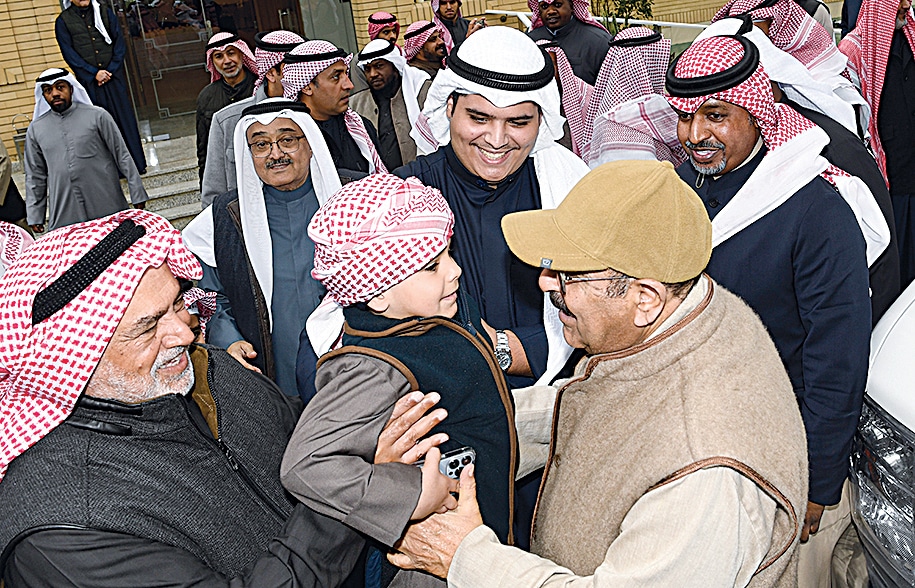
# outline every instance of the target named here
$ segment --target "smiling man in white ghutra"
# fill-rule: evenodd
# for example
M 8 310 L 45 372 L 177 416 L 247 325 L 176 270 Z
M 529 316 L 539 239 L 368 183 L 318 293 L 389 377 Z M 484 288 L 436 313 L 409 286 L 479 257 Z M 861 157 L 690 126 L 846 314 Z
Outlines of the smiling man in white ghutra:
M 224 348 L 245 366 L 260 371 L 276 382 L 287 395 L 297 395 L 295 363 L 301 333 L 307 318 L 323 298 L 324 290 L 311 276 L 314 256 L 314 245 L 305 230 L 315 212 L 341 185 L 322 134 L 302 104 L 281 99 L 268 99 L 245 110 L 235 132 L 235 152 L 239 154 L 236 166 L 238 188 L 220 196 L 188 225 L 183 234 L 188 246 L 203 264 L 202 288 L 218 292 L 216 313 L 208 325 L 207 342 Z

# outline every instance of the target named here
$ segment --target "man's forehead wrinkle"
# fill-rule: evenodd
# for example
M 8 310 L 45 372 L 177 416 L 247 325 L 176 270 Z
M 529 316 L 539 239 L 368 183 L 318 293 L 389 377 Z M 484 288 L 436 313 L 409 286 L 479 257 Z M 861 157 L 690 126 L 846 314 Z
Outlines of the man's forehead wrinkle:
M 160 314 L 150 314 L 144 315 L 132 321 L 130 325 L 124 325 L 128 327 L 122 335 L 127 338 L 131 338 L 147 330 L 151 326 L 155 324 L 165 313 L 164 312 Z

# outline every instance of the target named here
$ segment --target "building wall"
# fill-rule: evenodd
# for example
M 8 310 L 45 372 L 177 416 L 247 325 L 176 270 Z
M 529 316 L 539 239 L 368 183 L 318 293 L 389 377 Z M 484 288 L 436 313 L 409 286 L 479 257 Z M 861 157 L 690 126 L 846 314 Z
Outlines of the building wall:
M 396 15 L 401 25 L 401 43 L 403 33 L 408 25 L 418 20 L 432 20 L 432 11 L 429 2 L 414 2 L 410 0 L 351 0 L 358 45 L 361 49 L 369 41 L 367 29 L 369 15 L 377 11 L 386 11 Z M 484 15 L 485 10 L 529 11 L 526 0 L 462 0 L 461 12 L 464 17 L 470 19 Z M 496 16 L 488 14 L 487 19 L 488 24 L 502 24 L 510 26 L 520 27 L 519 21 L 513 17 L 509 17 L 503 22 Z M 684 2 L 689 0 L 680 0 Z
M 43 70 L 52 67 L 66 67 L 54 38 L 54 21 L 60 10 L 59 0 L 0 0 L 0 45 L 6 49 L 0 53 L 0 136 L 11 156 L 15 157 L 15 147 L 12 138 L 15 133 L 11 119 L 17 114 L 27 114 L 30 118 L 34 108 L 34 81 Z
M 721 0 L 653 0 L 653 19 L 667 21 L 687 23 L 693 23 L 708 22 L 717 11 L 725 2 Z

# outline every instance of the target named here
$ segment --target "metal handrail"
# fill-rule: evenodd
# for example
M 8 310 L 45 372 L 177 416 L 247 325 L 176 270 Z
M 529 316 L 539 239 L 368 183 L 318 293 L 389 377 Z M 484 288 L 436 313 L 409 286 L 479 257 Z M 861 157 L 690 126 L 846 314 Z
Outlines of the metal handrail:
M 618 17 L 614 19 L 618 24 L 624 24 L 627 22 L 630 24 L 651 27 L 682 28 L 703 30 L 709 25 L 705 24 L 682 23 L 666 21 L 634 19 L 623 19 Z M 493 10 L 486 10 L 486 14 L 490 14 L 512 16 L 516 17 L 523 25 L 530 29 L 532 22 L 532 12 Z M 606 17 L 597 17 L 606 23 L 609 19 Z
M 501 10 L 486 10 L 485 13 L 499 15 L 514 16 L 529 30 L 532 25 L 531 16 L 532 18 L 532 13 L 528 12 L 507 11 Z

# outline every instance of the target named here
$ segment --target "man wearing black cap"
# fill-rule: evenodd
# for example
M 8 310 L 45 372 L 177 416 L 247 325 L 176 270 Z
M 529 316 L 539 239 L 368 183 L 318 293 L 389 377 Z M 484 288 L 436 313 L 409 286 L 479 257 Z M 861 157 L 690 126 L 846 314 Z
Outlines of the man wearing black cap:
M 446 579 L 453 588 L 596 586 L 774 587 L 795 585 L 797 544 L 807 493 L 804 431 L 787 376 L 765 328 L 747 305 L 702 272 L 711 254 L 712 228 L 701 201 L 665 161 L 617 161 L 598 167 L 582 179 L 555 211 L 524 211 L 506 216 L 501 227 L 512 252 L 526 263 L 541 268 L 540 286 L 555 305 L 566 341 L 587 353 L 571 379 L 515 393 L 522 467 L 546 445 L 547 469 L 539 500 L 530 554 L 501 544 L 479 518 L 475 481 L 468 467 L 462 476 L 458 509 L 410 526 L 392 562 L 404 567 L 422 569 Z

